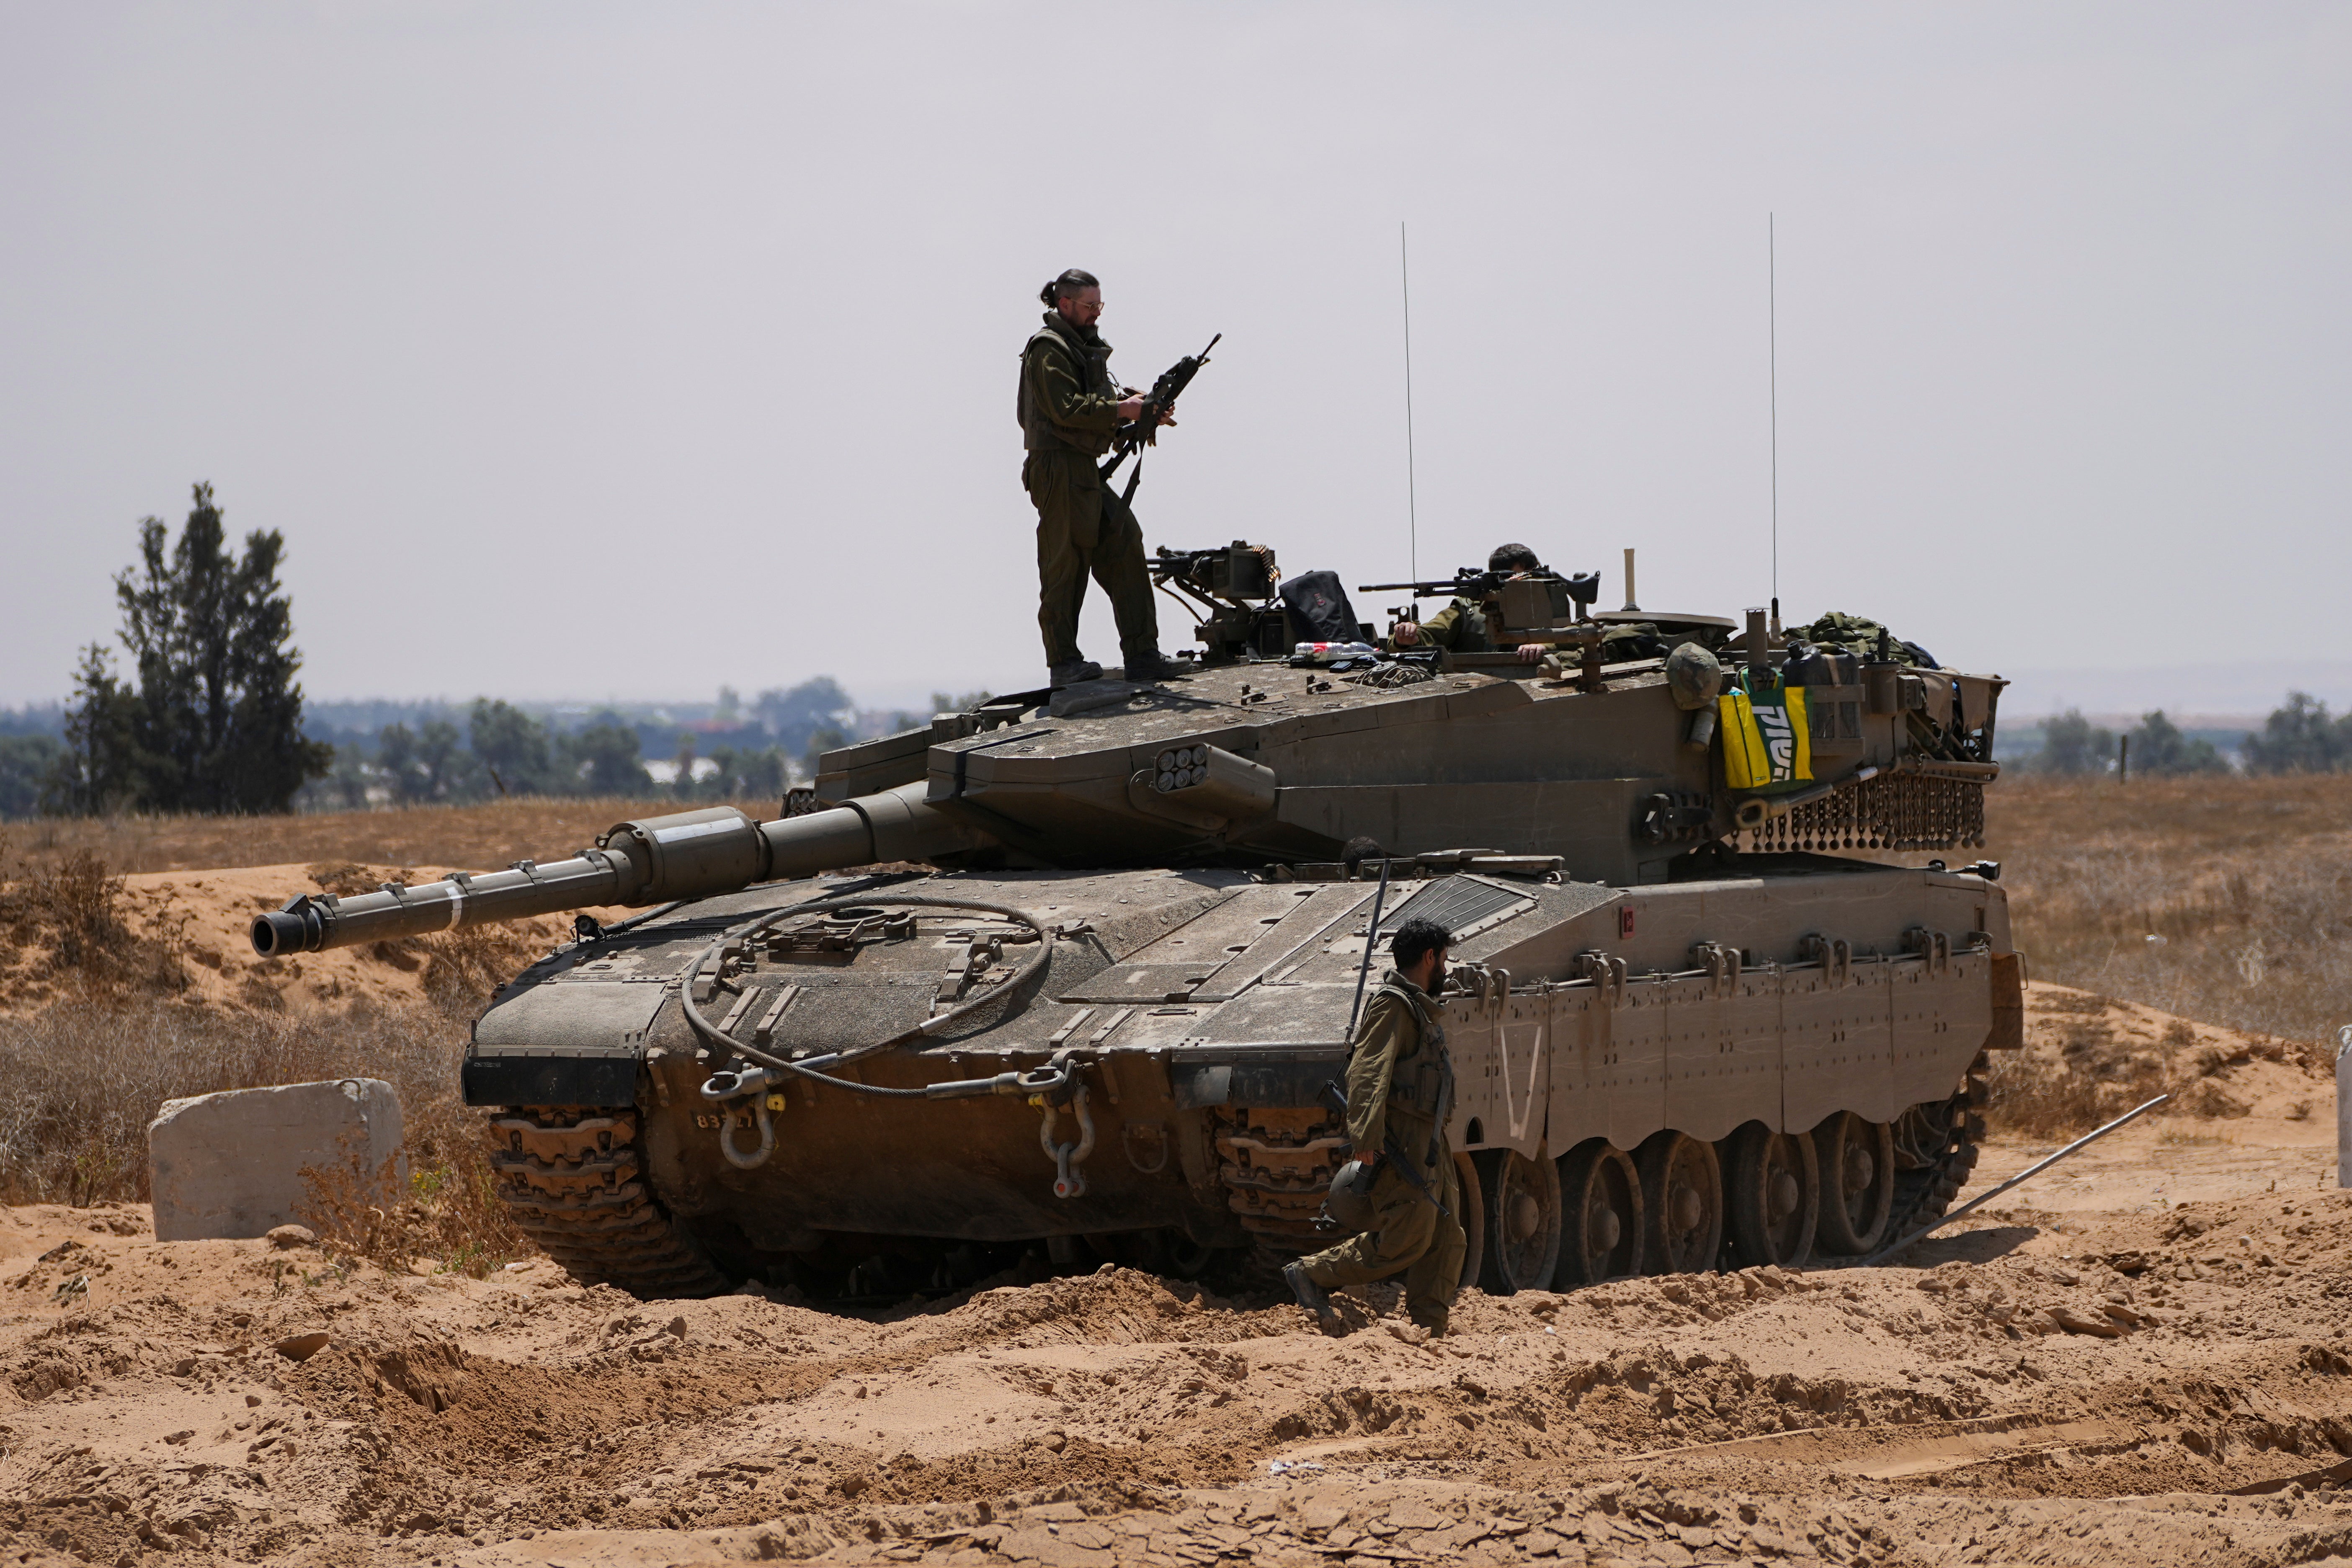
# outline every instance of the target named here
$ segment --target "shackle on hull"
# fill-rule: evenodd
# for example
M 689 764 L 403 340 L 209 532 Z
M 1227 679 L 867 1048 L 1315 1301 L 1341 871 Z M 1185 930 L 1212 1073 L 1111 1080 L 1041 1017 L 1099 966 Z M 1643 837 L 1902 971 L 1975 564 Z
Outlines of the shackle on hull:
M 345 898 L 305 894 L 252 921 L 251 944 L 262 958 L 308 952 L 599 906 L 641 906 L 730 892 L 760 882 L 790 879 L 878 861 L 918 860 L 985 847 L 994 839 L 925 803 L 926 784 L 917 783 L 808 815 L 756 822 L 734 807 L 716 807 L 618 824 L 573 858 L 548 865 L 521 861 L 507 871 L 452 877 L 415 888 L 388 883 L 383 891 Z

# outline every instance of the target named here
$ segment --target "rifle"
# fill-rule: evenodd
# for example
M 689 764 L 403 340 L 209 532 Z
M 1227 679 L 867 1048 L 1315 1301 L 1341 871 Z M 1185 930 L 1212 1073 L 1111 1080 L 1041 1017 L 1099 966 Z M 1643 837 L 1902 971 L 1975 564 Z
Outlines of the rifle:
M 1467 567 L 1459 569 L 1452 580 L 1426 580 L 1360 585 L 1359 592 L 1411 592 L 1415 598 L 1454 596 L 1476 602 L 1495 596 L 1504 584 L 1527 574 L 1507 571 L 1482 571 Z M 1564 577 L 1547 572 L 1533 578 L 1539 581 L 1558 580 L 1565 584 L 1566 597 L 1574 604 L 1590 605 L 1597 599 L 1598 574 L 1588 573 Z
M 1130 455 L 1137 455 L 1142 447 L 1154 446 L 1162 414 L 1172 413 L 1176 401 L 1200 370 L 1209 363 L 1209 353 L 1223 338 L 1220 331 L 1199 354 L 1182 357 L 1157 378 L 1137 420 L 1118 426 L 1113 456 L 1098 471 L 1106 483 Z M 1141 463 L 1139 456 L 1135 472 L 1130 477 L 1122 500 L 1130 500 L 1139 480 Z

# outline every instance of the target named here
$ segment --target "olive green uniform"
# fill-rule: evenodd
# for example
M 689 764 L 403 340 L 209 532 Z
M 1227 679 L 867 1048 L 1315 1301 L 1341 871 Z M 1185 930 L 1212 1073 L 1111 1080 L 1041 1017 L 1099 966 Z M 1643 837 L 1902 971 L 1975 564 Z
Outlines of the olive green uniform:
M 1110 348 L 1092 327 L 1078 328 L 1050 310 L 1024 351 L 1017 407 L 1026 451 L 1022 479 L 1038 512 L 1039 619 L 1049 668 L 1080 659 L 1076 632 L 1089 574 L 1110 598 L 1124 659 L 1155 658 L 1159 653 L 1156 615 L 1139 526 L 1126 501 L 1100 479 L 1096 460 L 1109 449 L 1119 422 L 1116 406 L 1122 394 L 1107 369 Z
M 1489 620 L 1483 604 L 1459 596 L 1444 608 L 1421 623 L 1421 640 L 1412 647 L 1442 647 L 1456 652 L 1478 652 L 1496 651 L 1489 632 Z
M 1412 1321 L 1443 1331 L 1460 1284 L 1466 1251 L 1454 1162 L 1436 1119 L 1441 1103 L 1449 1101 L 1453 1069 L 1443 1030 L 1427 994 L 1391 969 L 1368 1005 L 1347 1069 L 1347 1120 L 1350 1142 L 1360 1158 L 1382 1152 L 1370 1192 L 1375 1218 L 1371 1228 L 1299 1261 L 1310 1280 L 1329 1289 L 1363 1283 L 1405 1270 L 1406 1304 Z M 1397 1169 L 1383 1147 L 1391 1131 L 1444 1206 L 1443 1214 Z

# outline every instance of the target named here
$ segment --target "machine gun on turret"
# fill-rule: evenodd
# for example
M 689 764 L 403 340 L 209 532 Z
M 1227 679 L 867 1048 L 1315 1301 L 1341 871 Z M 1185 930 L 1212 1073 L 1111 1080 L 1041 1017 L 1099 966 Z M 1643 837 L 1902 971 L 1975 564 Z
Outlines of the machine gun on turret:
M 1153 584 L 1186 603 L 1199 622 L 1193 636 L 1205 646 L 1203 658 L 1218 664 L 1247 658 L 1269 659 L 1281 658 L 1290 650 L 1285 609 L 1276 599 L 1280 573 L 1273 549 L 1236 540 L 1228 546 L 1207 550 L 1179 551 L 1162 545 L 1147 564 Z

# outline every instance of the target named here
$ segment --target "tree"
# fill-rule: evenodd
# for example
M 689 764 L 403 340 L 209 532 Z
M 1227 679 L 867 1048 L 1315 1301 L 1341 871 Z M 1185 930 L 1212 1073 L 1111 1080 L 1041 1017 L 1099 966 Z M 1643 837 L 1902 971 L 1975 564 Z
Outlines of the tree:
M 2042 749 L 2032 764 L 2036 771 L 2064 775 L 2075 775 L 2105 772 L 2115 752 L 2115 736 L 2110 731 L 2092 725 L 2077 709 L 2045 721 Z
M 284 812 L 304 783 L 332 769 L 333 747 L 303 738 L 299 654 L 291 643 L 291 604 L 277 576 L 285 545 L 277 530 L 249 532 L 242 557 L 227 546 L 223 517 L 209 483 L 194 486 L 193 507 L 176 542 L 160 518 L 142 520 L 139 563 L 114 579 L 123 624 L 120 636 L 134 668 L 135 685 L 115 680 L 102 647 L 87 648 L 79 671 L 61 793 L 80 811 L 136 805 L 152 809 L 212 812 Z
M 0 736 L 0 818 L 32 816 L 39 809 L 64 755 L 64 746 L 53 736 L 37 733 Z
M 502 795 L 552 793 L 556 785 L 547 730 L 539 721 L 505 701 L 477 699 L 471 712 L 468 732 L 471 750 L 484 766 L 497 792 Z
M 2334 771 L 2352 759 L 2352 727 L 2341 721 L 2331 722 L 2326 704 L 2302 691 L 2290 692 L 2285 705 L 2269 714 L 2263 731 L 2248 737 L 2243 751 L 2249 771 L 2272 773 Z
M 787 783 L 788 766 L 786 755 L 781 748 L 771 747 L 761 751 L 739 752 L 734 759 L 735 774 L 732 794 L 763 799 L 772 806 L 782 799 Z
M 86 646 L 75 676 L 75 696 L 66 713 L 63 728 L 64 754 L 58 760 L 44 803 L 47 808 L 66 815 L 89 815 L 132 809 L 140 804 L 155 761 L 142 749 L 137 731 L 138 698 L 115 679 L 109 652 L 101 644 Z
M 597 722 L 568 738 L 564 748 L 585 794 L 645 798 L 652 793 L 652 780 L 642 763 L 639 740 L 635 731 L 611 713 L 600 715 Z
M 2143 715 L 2141 722 L 2127 734 L 2129 766 L 2134 774 L 2144 773 L 2152 776 L 2229 773 L 2229 764 L 2210 740 L 2187 738 L 2160 710 Z
M 753 711 L 761 725 L 790 752 L 806 749 L 814 731 L 824 727 L 843 728 L 851 718 L 855 707 L 847 693 L 831 677 L 817 677 L 790 689 L 775 689 L 761 692 L 754 700 Z

